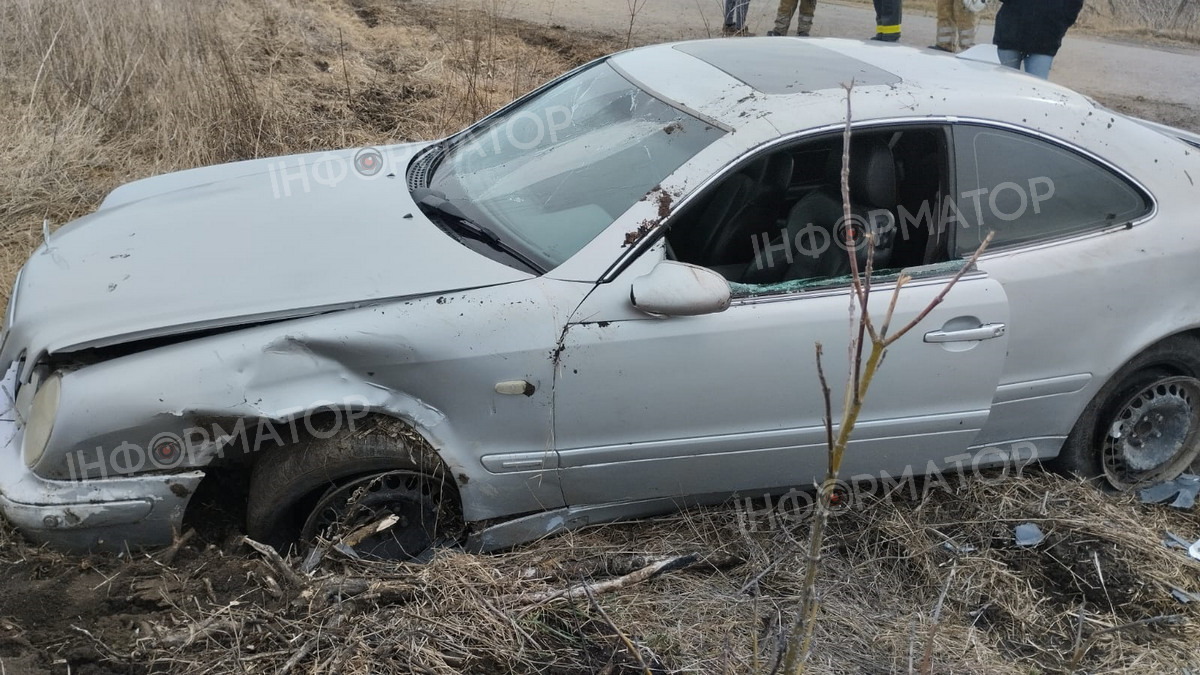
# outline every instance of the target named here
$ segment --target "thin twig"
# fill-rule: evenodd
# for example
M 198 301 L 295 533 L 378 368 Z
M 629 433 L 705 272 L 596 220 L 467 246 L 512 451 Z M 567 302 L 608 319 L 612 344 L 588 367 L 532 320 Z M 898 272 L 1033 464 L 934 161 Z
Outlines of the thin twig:
M 815 343 L 816 360 L 818 377 L 821 388 L 825 414 L 825 419 L 826 437 L 828 452 L 831 452 L 834 446 L 834 440 L 832 422 L 831 397 L 831 390 L 827 382 L 823 367 L 823 348 L 821 342 Z
M 854 227 L 850 188 L 850 160 L 852 129 L 852 92 L 854 84 L 853 78 L 849 83 L 842 85 L 846 92 L 846 116 L 843 134 L 843 147 L 840 186 L 843 205 L 842 228 L 843 241 L 850 266 L 853 295 L 850 313 L 851 331 L 854 332 L 854 306 L 856 301 L 859 307 L 860 315 L 858 323 L 858 338 L 851 341 L 848 352 L 848 377 L 851 389 L 847 392 L 847 399 L 858 401 L 860 397 L 859 385 L 861 374 L 861 360 L 863 344 L 864 322 L 861 318 L 866 316 L 867 308 L 867 301 L 857 262 L 857 252 L 854 243 Z
M 950 281 L 945 284 L 937 296 L 912 320 L 893 335 L 887 338 L 885 330 L 880 334 L 884 341 L 884 347 L 889 346 L 916 326 L 935 308 L 942 302 L 950 291 L 968 270 L 973 269 L 978 259 L 984 252 L 994 236 L 994 232 L 989 232 L 985 239 L 966 263 L 958 271 Z
M 157 562 L 165 566 L 170 565 L 179 552 L 192 538 L 195 534 L 195 530 L 190 528 L 181 536 L 175 536 L 171 545 L 157 558 Z
M 33 105 L 35 100 L 42 73 L 61 32 L 67 23 L 65 18 L 58 28 L 55 32 L 46 51 L 41 60 L 36 74 L 27 108 L 26 116 L 31 118 Z
M 294 586 L 301 587 L 306 585 L 293 569 L 288 565 L 274 548 L 256 541 L 248 537 L 243 537 L 243 542 L 265 557 L 272 566 L 290 583 Z
M 344 38 L 341 28 L 338 29 L 339 41 L 339 54 L 343 69 L 343 73 L 346 86 L 347 112 L 352 108 L 352 100 L 351 89 L 344 49 Z
M 921 667 L 921 671 L 922 675 L 929 675 L 932 671 L 933 649 L 940 622 L 940 617 L 944 602 L 952 581 L 957 570 L 956 564 L 951 570 L 936 603 L 935 608 L 932 614 L 932 624 L 930 628 L 923 656 Z
M 636 660 L 645 675 L 654 675 L 642 656 L 639 649 L 625 633 L 617 625 L 597 601 L 594 595 L 585 583 L 582 586 L 588 598 L 590 605 L 601 617 L 616 633 L 618 637 L 623 643 L 626 649 Z
M 278 671 L 279 675 L 285 675 L 293 669 L 311 653 L 316 646 L 316 639 L 312 638 L 305 642 L 287 662 Z
M 1076 633 L 1073 645 L 1073 654 L 1078 653 L 1082 643 L 1083 627 L 1084 623 L 1086 602 L 1080 604 L 1080 606 L 1077 620 Z
M 573 586 L 560 590 L 536 593 L 504 595 L 496 598 L 497 602 L 504 604 L 540 605 L 558 599 L 575 600 L 585 597 L 590 593 L 599 594 L 623 588 L 646 580 L 660 573 L 689 567 L 700 560 L 700 556 L 694 553 L 661 561 L 617 578 L 582 586 Z
M 850 197 L 850 160 L 852 125 L 852 105 L 851 96 L 854 85 L 853 78 L 850 82 L 842 85 L 846 92 L 846 120 L 843 133 L 843 149 L 841 175 L 841 194 L 843 202 L 843 232 L 845 236 L 851 271 L 851 280 L 854 293 L 861 307 L 865 310 L 866 304 L 866 299 L 864 295 L 856 257 L 854 253 L 852 229 L 853 222 L 852 213 L 852 203 Z
M 1098 639 L 1104 635 L 1139 626 L 1158 623 L 1179 621 L 1186 618 L 1182 615 L 1176 614 L 1151 617 L 1103 629 L 1091 635 L 1086 642 L 1076 648 L 1069 666 L 1069 671 L 1073 672 L 1077 670 L 1082 659 Z

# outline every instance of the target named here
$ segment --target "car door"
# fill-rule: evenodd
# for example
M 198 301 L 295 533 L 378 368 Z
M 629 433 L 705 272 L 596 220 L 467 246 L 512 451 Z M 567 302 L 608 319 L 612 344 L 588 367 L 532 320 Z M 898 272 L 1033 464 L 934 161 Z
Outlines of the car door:
M 824 405 L 816 370 L 815 343 L 821 343 L 837 419 L 847 367 L 849 285 L 835 281 L 822 287 L 756 296 L 735 296 L 726 311 L 700 316 L 650 317 L 631 306 L 632 281 L 663 261 L 665 248 L 660 241 L 609 282 L 599 285 L 574 313 L 566 327 L 556 369 L 554 427 L 562 487 L 568 505 L 731 493 L 810 485 L 826 468 Z M 982 272 L 971 272 L 907 336 L 890 348 L 868 397 L 843 467 L 843 475 L 924 472 L 930 460 L 942 466 L 957 461 L 985 423 L 1006 354 L 1007 300 L 1002 286 Z M 894 327 L 908 322 L 935 298 L 954 271 L 954 264 L 912 269 L 916 277 L 899 292 Z M 882 316 L 896 281 L 879 278 L 869 302 L 875 316 Z M 981 340 L 981 325 L 993 329 Z

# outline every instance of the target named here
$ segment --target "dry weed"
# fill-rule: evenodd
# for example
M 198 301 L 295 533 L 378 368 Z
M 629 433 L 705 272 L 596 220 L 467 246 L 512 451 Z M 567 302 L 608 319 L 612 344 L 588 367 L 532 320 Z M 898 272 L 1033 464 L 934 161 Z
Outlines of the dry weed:
M 168 565 L 157 561 L 163 554 L 79 560 L 28 548 L 0 530 L 0 653 L 43 665 L 54 657 L 104 672 L 227 672 L 249 662 L 254 671 L 308 670 L 356 673 L 642 673 L 615 625 L 655 672 L 750 673 L 757 661 L 766 671 L 779 653 L 780 623 L 795 612 L 803 582 L 807 518 L 795 519 L 787 529 L 750 528 L 746 512 L 725 508 L 700 510 L 644 522 L 597 527 L 545 540 L 506 554 L 480 556 L 443 550 L 427 565 L 330 559 L 299 587 L 239 540 L 210 531 L 193 538 Z M 1086 672 L 1176 672 L 1199 665 L 1194 646 L 1200 635 L 1200 606 L 1175 601 L 1171 588 L 1200 592 L 1200 563 L 1163 544 L 1164 532 L 1200 538 L 1198 515 L 1104 494 L 1090 486 L 1037 472 L 1001 480 L 951 478 L 927 492 L 867 496 L 831 520 L 819 582 L 821 612 L 810 669 L 819 672 L 892 672 L 919 669 L 928 648 L 932 672 L 1065 672 L 1078 645 L 1092 641 L 1079 663 Z M 614 591 L 588 599 L 522 602 L 538 594 L 611 578 L 654 560 L 698 553 L 702 562 Z M 1037 522 L 1047 539 L 1035 548 L 1014 545 L 1013 526 Z M 936 631 L 931 616 L 945 594 Z

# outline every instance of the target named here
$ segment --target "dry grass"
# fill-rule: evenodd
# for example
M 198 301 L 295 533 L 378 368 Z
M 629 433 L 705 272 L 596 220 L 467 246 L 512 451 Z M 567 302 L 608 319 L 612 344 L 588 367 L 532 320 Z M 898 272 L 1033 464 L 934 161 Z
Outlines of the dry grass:
M 276 672 L 295 657 L 295 672 L 402 673 L 641 673 L 612 626 L 618 626 L 654 672 L 751 673 L 757 660 L 766 672 L 777 653 L 780 626 L 794 613 L 802 581 L 806 520 L 794 520 L 790 529 L 748 532 L 736 509 L 719 509 L 630 524 L 603 526 L 543 541 L 504 555 L 476 556 L 444 551 L 426 565 L 331 560 L 298 587 L 234 538 L 190 545 L 165 566 L 141 555 L 127 562 L 107 558 L 69 559 L 9 541 L 0 542 L 0 659 L 37 668 L 56 657 L 103 672 L 231 672 L 241 659 L 256 671 Z M 1182 605 L 1169 595 L 1172 587 L 1200 593 L 1200 563 L 1162 544 L 1164 531 L 1200 537 L 1197 513 L 1141 505 L 1050 475 L 938 486 L 925 496 L 870 497 L 832 520 L 819 584 L 822 608 L 812 663 L 817 673 L 918 671 L 929 644 L 932 672 L 1065 672 L 1078 645 L 1097 637 L 1079 663 L 1085 672 L 1175 672 L 1199 666 L 1200 604 Z M 607 578 L 652 560 L 698 552 L 703 562 L 596 598 L 604 614 L 586 600 L 531 603 L 520 597 Z M 1022 522 L 1037 522 L 1048 538 L 1037 548 L 1015 547 L 1011 529 Z M 348 578 L 371 580 L 374 589 L 334 597 L 323 592 Z M 936 631 L 930 615 L 944 591 L 946 599 Z M 1159 618 L 1108 633 L 1106 629 Z
M 1079 20 L 1079 27 L 1087 31 L 1103 35 L 1135 39 L 1148 39 L 1194 43 L 1200 41 L 1200 4 L 1193 0 L 1179 12 L 1180 0 L 1088 0 Z

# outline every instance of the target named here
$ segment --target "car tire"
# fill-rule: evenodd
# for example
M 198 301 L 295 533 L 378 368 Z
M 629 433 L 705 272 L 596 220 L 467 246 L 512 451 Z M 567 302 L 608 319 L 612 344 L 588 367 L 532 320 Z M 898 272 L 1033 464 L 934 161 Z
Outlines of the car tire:
M 1151 346 L 1119 369 L 1099 391 L 1081 414 L 1053 465 L 1059 470 L 1098 482 L 1118 491 L 1132 490 L 1172 479 L 1187 469 L 1200 451 L 1200 339 L 1190 335 L 1177 335 Z M 1161 424 L 1164 415 L 1155 410 L 1169 411 L 1167 417 L 1187 424 Z M 1162 439 L 1156 454 L 1148 451 L 1158 439 Z M 1151 437 L 1156 431 L 1150 417 L 1159 421 L 1158 436 Z M 1151 425 L 1141 432 L 1136 429 L 1145 424 Z M 1168 428 L 1174 431 L 1163 435 Z M 1135 440 L 1143 447 L 1135 447 Z
M 352 547 L 364 557 L 389 558 L 412 558 L 440 541 L 455 537 L 462 527 L 457 494 L 436 454 L 420 437 L 406 428 L 400 433 L 388 432 L 392 424 L 324 439 L 311 438 L 292 446 L 269 449 L 256 461 L 251 475 L 246 524 L 248 537 L 285 552 L 295 543 L 308 544 L 316 533 L 313 525 L 321 520 L 316 510 L 343 507 L 350 511 L 362 511 L 364 502 L 375 499 L 369 508 L 377 513 L 366 518 L 375 522 L 390 511 L 401 514 L 398 525 L 391 528 L 385 539 L 373 538 Z M 355 512 L 356 526 L 369 525 Z M 344 523 L 342 535 L 348 534 L 350 523 Z

